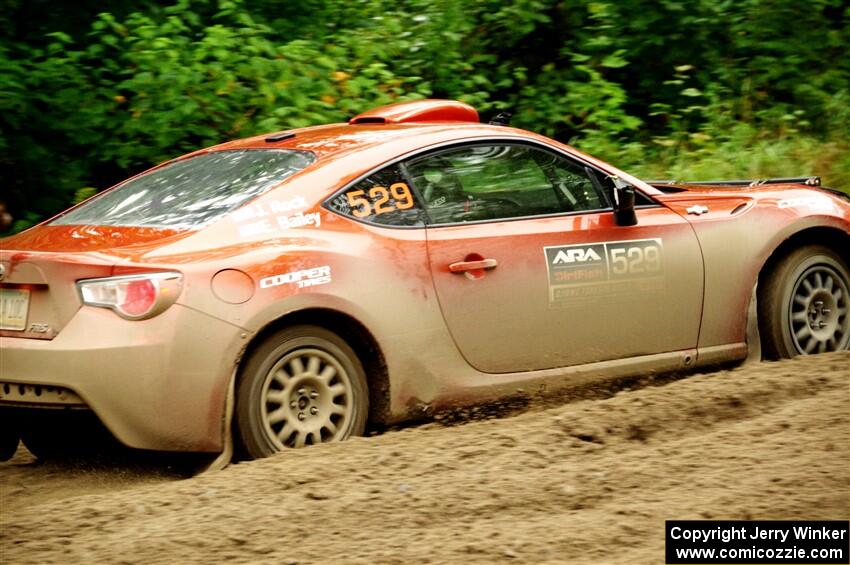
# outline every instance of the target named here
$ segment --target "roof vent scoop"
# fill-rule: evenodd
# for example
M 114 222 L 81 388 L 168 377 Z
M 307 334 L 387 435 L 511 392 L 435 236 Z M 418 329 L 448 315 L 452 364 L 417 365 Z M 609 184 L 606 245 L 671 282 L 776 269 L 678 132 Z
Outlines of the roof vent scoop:
M 468 122 L 479 123 L 479 117 L 477 111 L 471 106 L 462 102 L 447 100 L 427 99 L 393 104 L 376 108 L 360 114 L 349 120 L 350 125 L 415 123 L 430 122 Z

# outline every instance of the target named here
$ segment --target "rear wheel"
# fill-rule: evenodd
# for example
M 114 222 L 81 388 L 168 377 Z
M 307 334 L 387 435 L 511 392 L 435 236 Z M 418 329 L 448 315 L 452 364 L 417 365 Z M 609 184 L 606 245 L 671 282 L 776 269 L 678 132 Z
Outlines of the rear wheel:
M 779 262 L 769 275 L 759 294 L 760 330 L 766 356 L 772 358 L 789 358 L 794 356 L 850 349 L 850 271 L 844 261 L 830 249 L 816 244 L 794 250 Z
M 349 437 L 363 434 L 368 413 L 368 392 L 364 370 L 356 354 L 347 343 L 335 334 L 321 327 L 304 325 L 285 329 L 267 338 L 248 359 L 241 374 L 236 397 L 236 435 L 245 454 L 252 458 L 264 457 L 285 449 L 343 440 Z

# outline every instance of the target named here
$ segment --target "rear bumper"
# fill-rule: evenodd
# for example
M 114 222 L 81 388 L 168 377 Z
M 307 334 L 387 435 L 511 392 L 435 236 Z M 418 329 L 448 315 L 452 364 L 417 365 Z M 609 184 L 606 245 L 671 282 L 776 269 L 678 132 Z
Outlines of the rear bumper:
M 245 341 L 243 329 L 189 308 L 175 304 L 161 315 L 142 321 L 125 321 L 107 309 L 82 307 L 55 338 L 51 341 L 0 337 L 0 406 L 86 407 L 91 409 L 118 440 L 131 447 L 154 450 L 215 452 L 221 450 L 226 393 L 239 354 Z

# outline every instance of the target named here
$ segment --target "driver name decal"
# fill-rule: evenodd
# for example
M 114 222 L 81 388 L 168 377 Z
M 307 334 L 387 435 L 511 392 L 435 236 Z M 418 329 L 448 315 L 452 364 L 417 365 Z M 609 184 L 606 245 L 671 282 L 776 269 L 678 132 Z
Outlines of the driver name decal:
M 248 205 L 231 213 L 231 220 L 238 224 L 238 232 L 241 237 L 249 237 L 273 234 L 279 230 L 285 230 L 303 227 L 321 227 L 322 220 L 320 212 L 304 212 L 308 202 L 301 196 L 296 196 L 289 200 L 272 200 L 267 202 Z
M 549 296 L 550 306 L 575 301 L 664 289 L 663 258 L 662 239 L 639 240 L 544 247 L 544 253 L 547 265 Z

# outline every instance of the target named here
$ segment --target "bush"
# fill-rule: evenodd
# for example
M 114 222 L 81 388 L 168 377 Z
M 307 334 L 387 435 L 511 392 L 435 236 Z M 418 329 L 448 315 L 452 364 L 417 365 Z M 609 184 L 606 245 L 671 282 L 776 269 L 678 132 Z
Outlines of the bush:
M 805 5 L 789 0 L 606 1 L 498 0 L 305 1 L 297 3 L 225 0 L 210 4 L 185 0 L 167 6 L 132 0 L 111 13 L 97 13 L 100 4 L 81 2 L 70 15 L 45 0 L 9 1 L 12 14 L 0 40 L 0 179 L 19 230 L 66 207 L 82 187 L 105 187 L 158 162 L 196 148 L 257 133 L 342 120 L 376 105 L 423 97 L 455 98 L 474 104 L 485 117 L 508 107 L 515 112 L 515 124 L 570 142 L 641 174 L 656 176 L 767 176 L 820 173 L 831 183 L 850 187 L 847 144 L 850 131 L 850 9 L 840 0 L 816 0 Z

